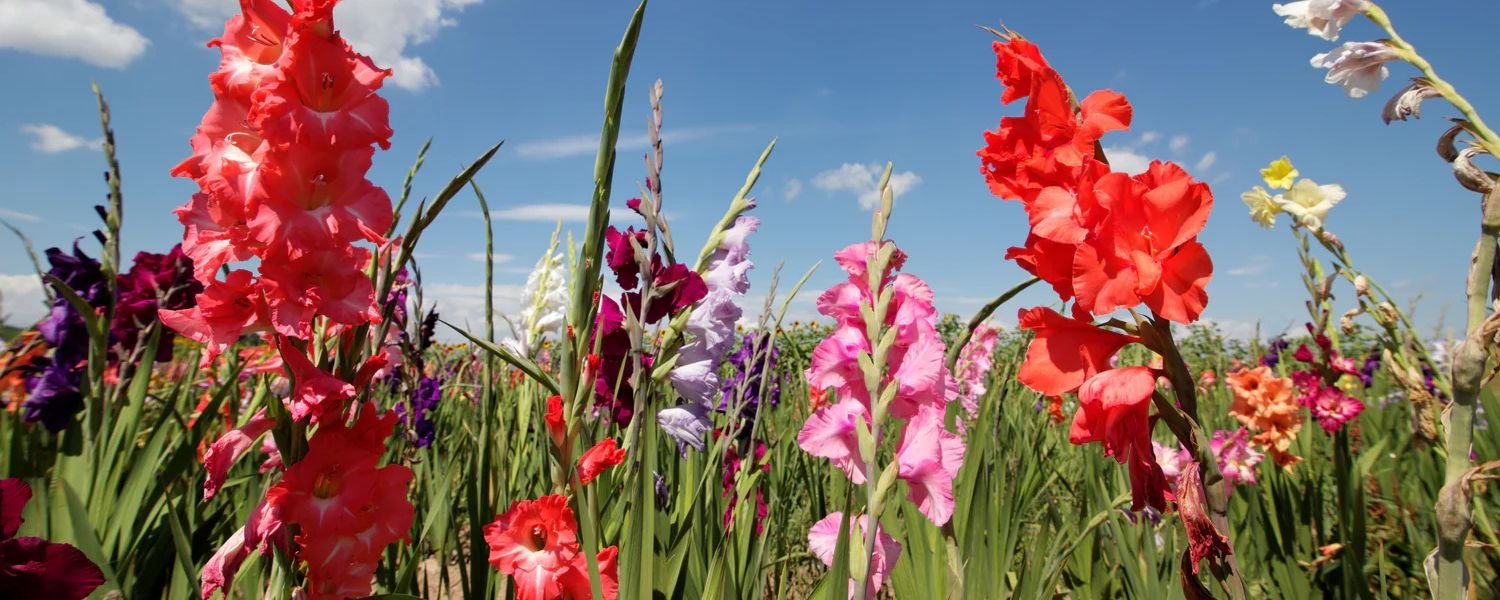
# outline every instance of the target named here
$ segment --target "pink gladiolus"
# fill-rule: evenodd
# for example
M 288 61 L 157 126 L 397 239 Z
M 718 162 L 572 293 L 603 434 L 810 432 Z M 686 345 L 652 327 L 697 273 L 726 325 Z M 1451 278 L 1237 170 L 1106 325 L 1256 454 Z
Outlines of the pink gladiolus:
M 275 420 L 266 416 L 264 408 L 258 412 L 242 427 L 227 432 L 207 448 L 203 454 L 203 462 L 208 474 L 204 484 L 204 502 L 212 499 L 222 485 L 228 470 L 251 446 L 256 439 L 271 429 L 275 425 Z
M 867 480 L 858 446 L 857 428 L 862 426 L 868 430 L 870 418 L 869 412 L 859 400 L 852 398 L 845 398 L 836 403 L 820 408 L 809 417 L 798 436 L 798 446 L 811 455 L 829 459 L 848 476 L 853 483 L 862 484 Z
M 1250 433 L 1248 429 L 1241 427 L 1232 433 L 1222 430 L 1215 432 L 1210 444 L 1211 450 L 1216 459 L 1220 471 L 1224 478 L 1232 484 L 1256 485 L 1255 468 L 1265 456 L 1261 453 L 1256 451 L 1249 445 Z
M 870 575 L 870 588 L 863 594 L 859 594 L 856 589 L 859 584 L 858 579 L 851 579 L 848 585 L 850 598 L 874 598 L 898 560 L 902 550 L 901 544 L 882 530 L 877 524 L 875 547 L 873 551 L 873 571 Z M 845 514 L 836 511 L 811 526 L 808 537 L 810 551 L 827 566 L 832 567 L 838 541 L 838 534 Z M 848 530 L 853 544 L 863 544 L 869 524 L 867 516 L 861 515 L 849 522 Z
M 962 439 L 943 429 L 943 413 L 934 406 L 924 404 L 906 426 L 896 456 L 898 464 L 898 477 L 907 483 L 910 489 L 909 499 L 936 525 L 941 526 L 951 518 L 954 508 L 952 483 L 962 465 L 965 449 Z

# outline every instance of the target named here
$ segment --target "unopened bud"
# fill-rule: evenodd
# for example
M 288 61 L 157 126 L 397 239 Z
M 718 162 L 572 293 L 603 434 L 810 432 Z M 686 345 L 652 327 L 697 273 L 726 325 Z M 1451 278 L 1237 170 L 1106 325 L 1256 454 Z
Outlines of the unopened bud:
M 1361 274 L 1355 277 L 1353 284 L 1357 295 L 1362 296 L 1368 296 L 1369 292 L 1369 283 L 1367 277 Z
M 1358 307 L 1348 311 L 1341 316 L 1340 321 L 1340 330 L 1346 335 L 1352 335 L 1355 330 L 1354 318 L 1363 312 L 1363 307 Z
M 1389 327 L 1395 324 L 1399 315 L 1398 309 L 1393 305 L 1388 302 L 1382 302 L 1375 307 L 1373 315 L 1376 320 L 1384 327 Z

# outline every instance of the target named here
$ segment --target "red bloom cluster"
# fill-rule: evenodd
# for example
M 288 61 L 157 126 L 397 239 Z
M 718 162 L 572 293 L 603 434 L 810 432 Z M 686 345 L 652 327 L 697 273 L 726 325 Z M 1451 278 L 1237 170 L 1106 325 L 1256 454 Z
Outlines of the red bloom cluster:
M 389 147 L 388 105 L 376 92 L 390 71 L 377 69 L 367 57 L 354 52 L 332 26 L 333 0 L 293 0 L 294 13 L 288 13 L 272 0 L 241 0 L 243 14 L 228 19 L 223 36 L 209 43 L 223 54 L 219 70 L 209 77 L 216 98 L 191 140 L 193 154 L 174 169 L 173 175 L 195 179 L 201 190 L 175 212 L 185 228 L 183 250 L 194 260 L 195 276 L 207 286 L 194 309 L 162 312 L 163 320 L 174 329 L 209 346 L 210 356 L 220 352 L 244 332 L 268 329 L 289 337 L 309 338 L 316 316 L 326 317 L 332 326 L 354 326 L 380 319 L 372 285 L 364 271 L 372 252 L 352 244 L 361 241 L 381 243 L 394 218 L 388 195 L 365 178 L 376 145 Z M 228 263 L 259 259 L 260 275 L 236 269 L 220 281 L 215 274 Z
M 182 250 L 193 259 L 193 275 L 206 286 L 191 309 L 159 311 L 164 324 L 206 345 L 208 361 L 249 332 L 269 332 L 293 385 L 287 404 L 293 419 L 317 425 L 301 460 L 289 465 L 243 529 L 223 545 L 202 575 L 205 598 L 226 587 L 249 551 L 279 548 L 306 564 L 308 598 L 342 598 L 367 596 L 383 548 L 407 535 L 414 512 L 406 494 L 412 471 L 400 465 L 378 466 L 397 417 L 365 402 L 353 427 L 345 424 L 357 392 L 388 362 L 382 354 L 368 360 L 350 382 L 319 365 L 322 343 L 333 339 L 347 349 L 355 327 L 381 319 L 368 269 L 374 253 L 356 243 L 384 244 L 394 216 L 388 195 L 366 178 L 376 146 L 389 148 L 388 104 L 376 93 L 390 71 L 376 68 L 368 57 L 355 53 L 332 25 L 336 0 L 292 0 L 290 13 L 273 0 L 241 0 L 242 14 L 229 18 L 222 36 L 208 44 L 221 50 L 220 68 L 209 77 L 215 98 L 191 141 L 193 154 L 174 169 L 173 175 L 195 179 L 200 191 L 174 211 L 185 228 Z M 236 458 L 271 427 L 264 417 L 228 434 L 211 448 L 205 496 L 211 496 Z M 233 262 L 258 260 L 259 274 L 243 268 L 217 274 Z M 298 526 L 295 546 L 287 539 L 288 523 Z
M 1194 322 L 1207 302 L 1205 288 L 1213 269 L 1208 255 L 1196 238 L 1206 222 L 1213 200 L 1207 185 L 1193 180 L 1182 168 L 1172 163 L 1153 162 L 1146 172 L 1133 176 L 1112 171 L 1094 151 L 1102 133 L 1128 128 L 1132 111 L 1124 96 L 1108 90 L 1093 92 L 1075 108 L 1068 88 L 1032 43 L 1017 37 L 994 44 L 999 59 L 998 78 L 1007 86 L 1001 101 L 1027 100 L 1023 116 L 1002 118 L 999 130 L 985 133 L 987 145 L 978 152 L 992 193 L 1024 204 L 1031 230 L 1024 246 L 1010 249 L 1006 257 L 1049 283 L 1063 300 L 1074 300 L 1073 316 L 1083 318 L 1144 304 L 1162 318 L 1182 323 Z
M 1130 467 L 1135 508 L 1166 508 L 1166 483 L 1151 446 L 1149 408 L 1155 389 L 1155 374 L 1144 366 L 1111 370 L 1110 359 L 1125 345 L 1141 341 L 1133 336 L 1101 329 L 1090 323 L 1094 316 L 1144 305 L 1160 318 L 1181 323 L 1195 322 L 1206 304 L 1212 262 L 1196 237 L 1205 224 L 1213 202 L 1210 190 L 1173 163 L 1154 162 L 1137 176 L 1112 171 L 1096 150 L 1104 133 L 1128 128 L 1132 108 L 1121 94 L 1106 90 L 1093 92 L 1079 103 L 1033 43 L 1012 35 L 995 43 L 998 77 L 1005 86 L 1002 103 L 1026 99 L 1023 115 L 1002 118 L 999 129 L 985 134 L 986 146 L 978 151 L 984 175 L 994 195 L 1024 204 L 1030 232 L 1024 246 L 1010 249 L 1006 257 L 1051 285 L 1062 301 L 1072 301 L 1071 318 L 1044 307 L 1020 311 L 1020 327 L 1036 333 L 1017 378 L 1027 386 L 1055 399 L 1077 391 L 1080 401 L 1069 438 L 1074 444 L 1101 442 L 1107 455 Z
M 492 523 L 485 526 L 483 531 L 490 550 L 489 562 L 501 572 L 514 577 L 518 600 L 580 600 L 592 598 L 586 557 L 580 552 L 574 515 L 564 496 L 550 495 L 538 499 L 517 501 Z M 600 551 L 596 557 L 600 574 L 603 598 L 611 600 L 617 597 L 618 582 L 617 547 L 611 546 Z

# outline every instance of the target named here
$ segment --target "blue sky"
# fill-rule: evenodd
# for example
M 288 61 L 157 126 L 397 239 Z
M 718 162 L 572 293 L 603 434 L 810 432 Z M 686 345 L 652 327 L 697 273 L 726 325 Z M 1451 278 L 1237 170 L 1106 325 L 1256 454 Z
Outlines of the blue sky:
M 892 161 L 906 184 L 889 234 L 912 256 L 907 269 L 932 283 L 940 310 L 966 315 L 1025 275 L 1001 257 L 1026 236 L 1022 208 L 989 195 L 974 157 L 982 132 L 1019 108 L 1000 106 L 989 35 L 974 26 L 1005 24 L 1034 40 L 1079 93 L 1105 87 L 1126 93 L 1135 109 L 1133 129 L 1104 139 L 1118 166 L 1138 157 L 1176 160 L 1213 186 L 1217 204 L 1202 238 L 1217 265 L 1206 316 L 1234 332 L 1281 329 L 1304 319 L 1293 238 L 1283 227 L 1268 232 L 1250 222 L 1239 199 L 1267 161 L 1288 153 L 1305 176 L 1349 190 L 1329 221 L 1363 267 L 1401 298 L 1419 298 L 1418 321 L 1433 326 L 1459 318 L 1464 271 L 1477 229 L 1476 197 L 1458 187 L 1431 148 L 1450 110 L 1432 102 L 1421 121 L 1385 126 L 1378 120 L 1382 102 L 1414 73 L 1398 65 L 1381 91 L 1357 102 L 1326 83 L 1307 60 L 1335 45 L 1283 26 L 1267 4 L 1258 1 L 849 3 L 772 1 L 732 3 L 656 0 L 648 10 L 627 96 L 617 183 L 617 214 L 642 176 L 647 84 L 659 77 L 665 81 L 665 204 L 679 244 L 696 250 L 768 140 L 780 140 L 756 190 L 762 227 L 752 240 L 757 269 L 754 307 L 774 264 L 786 260 L 784 282 L 869 232 L 858 192 L 869 167 Z M 358 49 L 397 69 L 396 84 L 386 87 L 396 133 L 391 151 L 378 154 L 370 178 L 394 193 L 423 140 L 435 139 L 414 193 L 432 196 L 461 165 L 501 138 L 507 145 L 478 179 L 497 213 L 496 252 L 512 258 L 498 266 L 503 307 L 508 307 L 561 215 L 577 231 L 592 188 L 591 173 L 609 57 L 635 4 L 628 2 L 559 3 L 488 0 L 344 0 L 337 18 Z M 170 212 L 195 190 L 192 182 L 167 176 L 211 99 L 206 79 L 218 56 L 203 45 L 234 6 L 230 0 L 8 0 L 0 9 L 0 181 L 0 216 L 27 230 L 39 248 L 66 244 L 96 226 L 91 208 L 105 192 L 90 81 L 97 80 L 111 100 L 124 171 L 127 251 L 166 249 L 182 235 Z M 1484 112 L 1500 93 L 1483 46 L 1500 5 L 1475 1 L 1389 2 L 1397 28 Z M 458 320 L 478 320 L 484 234 L 472 196 L 458 198 L 423 240 L 422 265 L 429 291 Z M 13 322 L 37 317 L 38 291 L 18 242 L 0 238 L 0 287 Z M 840 276 L 829 262 L 810 283 L 797 315 L 810 316 L 810 299 Z M 1341 41 L 1379 38 L 1374 26 L 1361 22 L 1348 27 Z M 1012 324 L 1015 308 L 1006 308 L 999 321 Z M 1050 301 L 1039 291 L 1021 303 Z

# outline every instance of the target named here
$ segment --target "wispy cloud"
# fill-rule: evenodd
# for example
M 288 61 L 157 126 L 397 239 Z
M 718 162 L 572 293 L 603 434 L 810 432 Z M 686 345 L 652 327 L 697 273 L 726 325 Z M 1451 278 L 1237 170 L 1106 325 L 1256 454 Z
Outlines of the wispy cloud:
M 795 200 L 801 193 L 803 185 L 800 179 L 794 178 L 790 178 L 786 183 L 784 187 L 783 194 L 784 198 L 788 201 Z
M 41 216 L 10 209 L 0 208 L 0 218 L 11 219 L 9 220 L 28 222 L 41 222 Z
M 8 48 L 41 55 L 80 60 L 95 66 L 116 69 L 124 68 L 145 52 L 150 41 L 132 27 L 114 21 L 100 4 L 86 0 L 4 0 L 0 5 L 0 48 Z
M 1190 143 L 1190 136 L 1180 134 L 1172 136 L 1169 142 L 1169 148 L 1174 152 L 1180 152 L 1186 149 Z
M 512 206 L 490 211 L 491 218 L 499 220 L 547 222 L 563 221 L 568 222 L 585 221 L 589 214 L 590 206 L 583 204 L 545 203 Z
M 54 125 L 45 123 L 33 123 L 24 125 L 20 128 L 21 132 L 32 138 L 30 146 L 33 150 L 47 154 L 54 154 L 82 148 L 89 148 L 98 149 L 102 143 L 102 138 L 89 139 L 69 133 Z
M 482 0 L 361 0 L 357 2 L 343 2 L 336 7 L 335 18 L 343 36 L 362 53 L 370 55 L 378 66 L 394 70 L 390 83 L 407 90 L 419 90 L 437 85 L 439 81 L 436 72 L 421 57 L 412 55 L 412 47 L 434 39 L 441 30 L 457 25 L 460 12 L 468 6 L 478 4 Z M 225 19 L 239 12 L 237 3 L 227 0 L 175 0 L 175 8 L 192 24 L 206 30 L 221 29 Z
M 1151 158 L 1136 151 L 1129 147 L 1110 146 L 1104 148 L 1105 155 L 1109 161 L 1111 170 L 1133 174 L 1144 172 L 1148 168 Z
M 1150 130 L 1139 133 L 1137 144 L 1149 144 L 1158 140 L 1162 134 L 1157 131 Z
M 1209 151 L 1202 156 L 1196 163 L 1195 168 L 1199 171 L 1204 171 L 1212 167 L 1215 163 L 1217 159 L 1216 153 L 1212 151 Z
M 497 253 L 493 255 L 493 260 L 495 264 L 500 264 L 510 262 L 516 257 L 510 254 Z M 471 261 L 477 262 L 481 262 L 485 261 L 486 255 L 482 252 L 475 252 L 466 254 L 466 258 Z
M 879 179 L 885 167 L 877 163 L 867 164 L 845 163 L 838 168 L 820 172 L 813 179 L 813 185 L 819 189 L 831 192 L 851 192 L 855 194 L 862 209 L 871 210 L 879 206 L 880 200 Z M 899 197 L 919 184 L 923 179 L 913 171 L 892 172 L 890 183 L 894 197 Z
M 1252 257 L 1249 263 L 1226 270 L 1226 274 L 1235 277 L 1240 277 L 1256 275 L 1260 274 L 1266 271 L 1270 263 L 1268 258 L 1263 256 Z
M 597 134 L 582 134 L 517 143 L 515 153 L 523 159 L 542 160 L 564 158 L 592 154 L 598 150 L 599 139 Z M 662 132 L 662 143 L 681 143 L 721 135 L 740 133 L 754 129 L 747 125 L 727 124 L 677 128 L 668 128 Z M 621 136 L 617 141 L 616 150 L 638 150 L 646 148 L 650 142 L 648 134 L 642 133 L 626 136 Z

